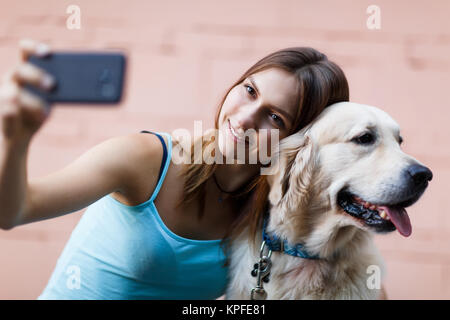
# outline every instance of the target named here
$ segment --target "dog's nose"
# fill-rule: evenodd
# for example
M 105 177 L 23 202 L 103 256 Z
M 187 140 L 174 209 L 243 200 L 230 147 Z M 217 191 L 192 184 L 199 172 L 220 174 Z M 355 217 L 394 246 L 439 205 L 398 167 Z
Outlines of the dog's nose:
M 416 186 L 420 186 L 426 183 L 427 182 L 432 180 L 433 175 L 431 171 L 426 167 L 421 165 L 416 164 L 409 166 L 407 169 L 408 174 L 410 175 L 413 181 Z

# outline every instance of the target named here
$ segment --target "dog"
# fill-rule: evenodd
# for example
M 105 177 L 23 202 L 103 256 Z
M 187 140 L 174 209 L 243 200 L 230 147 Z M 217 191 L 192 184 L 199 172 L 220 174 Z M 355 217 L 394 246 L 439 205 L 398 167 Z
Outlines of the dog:
M 373 235 L 397 230 L 402 236 L 408 237 L 413 230 L 405 208 L 411 206 L 421 197 L 432 178 L 432 172 L 417 160 L 402 151 L 399 125 L 384 111 L 376 107 L 348 102 L 340 102 L 327 107 L 311 124 L 294 134 L 281 140 L 277 148 L 278 168 L 273 174 L 266 176 L 270 189 L 268 214 L 256 238 L 250 237 L 249 228 L 242 231 L 231 244 L 230 269 L 230 280 L 226 292 L 226 299 L 379 299 L 382 291 L 380 285 L 385 273 L 384 261 L 373 242 Z

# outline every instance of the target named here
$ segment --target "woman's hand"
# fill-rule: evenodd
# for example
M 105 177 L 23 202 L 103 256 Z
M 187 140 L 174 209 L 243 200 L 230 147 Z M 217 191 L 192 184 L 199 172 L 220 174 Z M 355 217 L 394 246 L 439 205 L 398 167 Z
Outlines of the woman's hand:
M 25 39 L 20 41 L 20 58 L 21 62 L 14 68 L 3 75 L 0 87 L 0 118 L 2 139 L 10 146 L 27 145 L 33 136 L 38 130 L 49 116 L 49 107 L 46 102 L 39 97 L 25 90 L 22 85 L 29 84 L 44 90 L 49 90 L 54 86 L 55 82 L 52 76 L 45 72 L 41 69 L 27 62 L 28 57 L 31 55 L 44 56 L 50 54 L 50 48 L 46 44 L 37 42 L 32 40 Z

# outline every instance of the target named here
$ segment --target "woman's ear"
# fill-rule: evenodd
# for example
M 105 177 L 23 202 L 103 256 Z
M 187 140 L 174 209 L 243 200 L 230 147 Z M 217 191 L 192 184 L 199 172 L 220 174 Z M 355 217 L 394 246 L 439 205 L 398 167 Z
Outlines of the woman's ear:
M 284 207 L 291 210 L 297 210 L 308 201 L 309 187 L 310 187 L 315 166 L 314 147 L 311 139 L 308 134 L 308 130 L 303 130 L 284 139 L 280 142 L 279 153 L 279 164 L 278 171 L 272 176 L 268 176 L 268 181 L 271 188 L 269 199 L 272 205 L 276 205 L 280 204 Z

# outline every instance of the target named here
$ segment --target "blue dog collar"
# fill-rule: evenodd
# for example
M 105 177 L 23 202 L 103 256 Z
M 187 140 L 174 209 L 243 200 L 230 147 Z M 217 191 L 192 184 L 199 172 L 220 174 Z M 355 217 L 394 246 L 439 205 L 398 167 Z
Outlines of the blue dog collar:
M 292 256 L 299 257 L 306 259 L 319 259 L 319 256 L 315 256 L 308 253 L 304 247 L 304 245 L 300 243 L 294 245 L 290 245 L 286 239 L 282 239 L 272 234 L 267 233 L 266 229 L 269 216 L 267 213 L 263 222 L 263 227 L 262 234 L 263 240 L 271 251 L 279 251 Z

